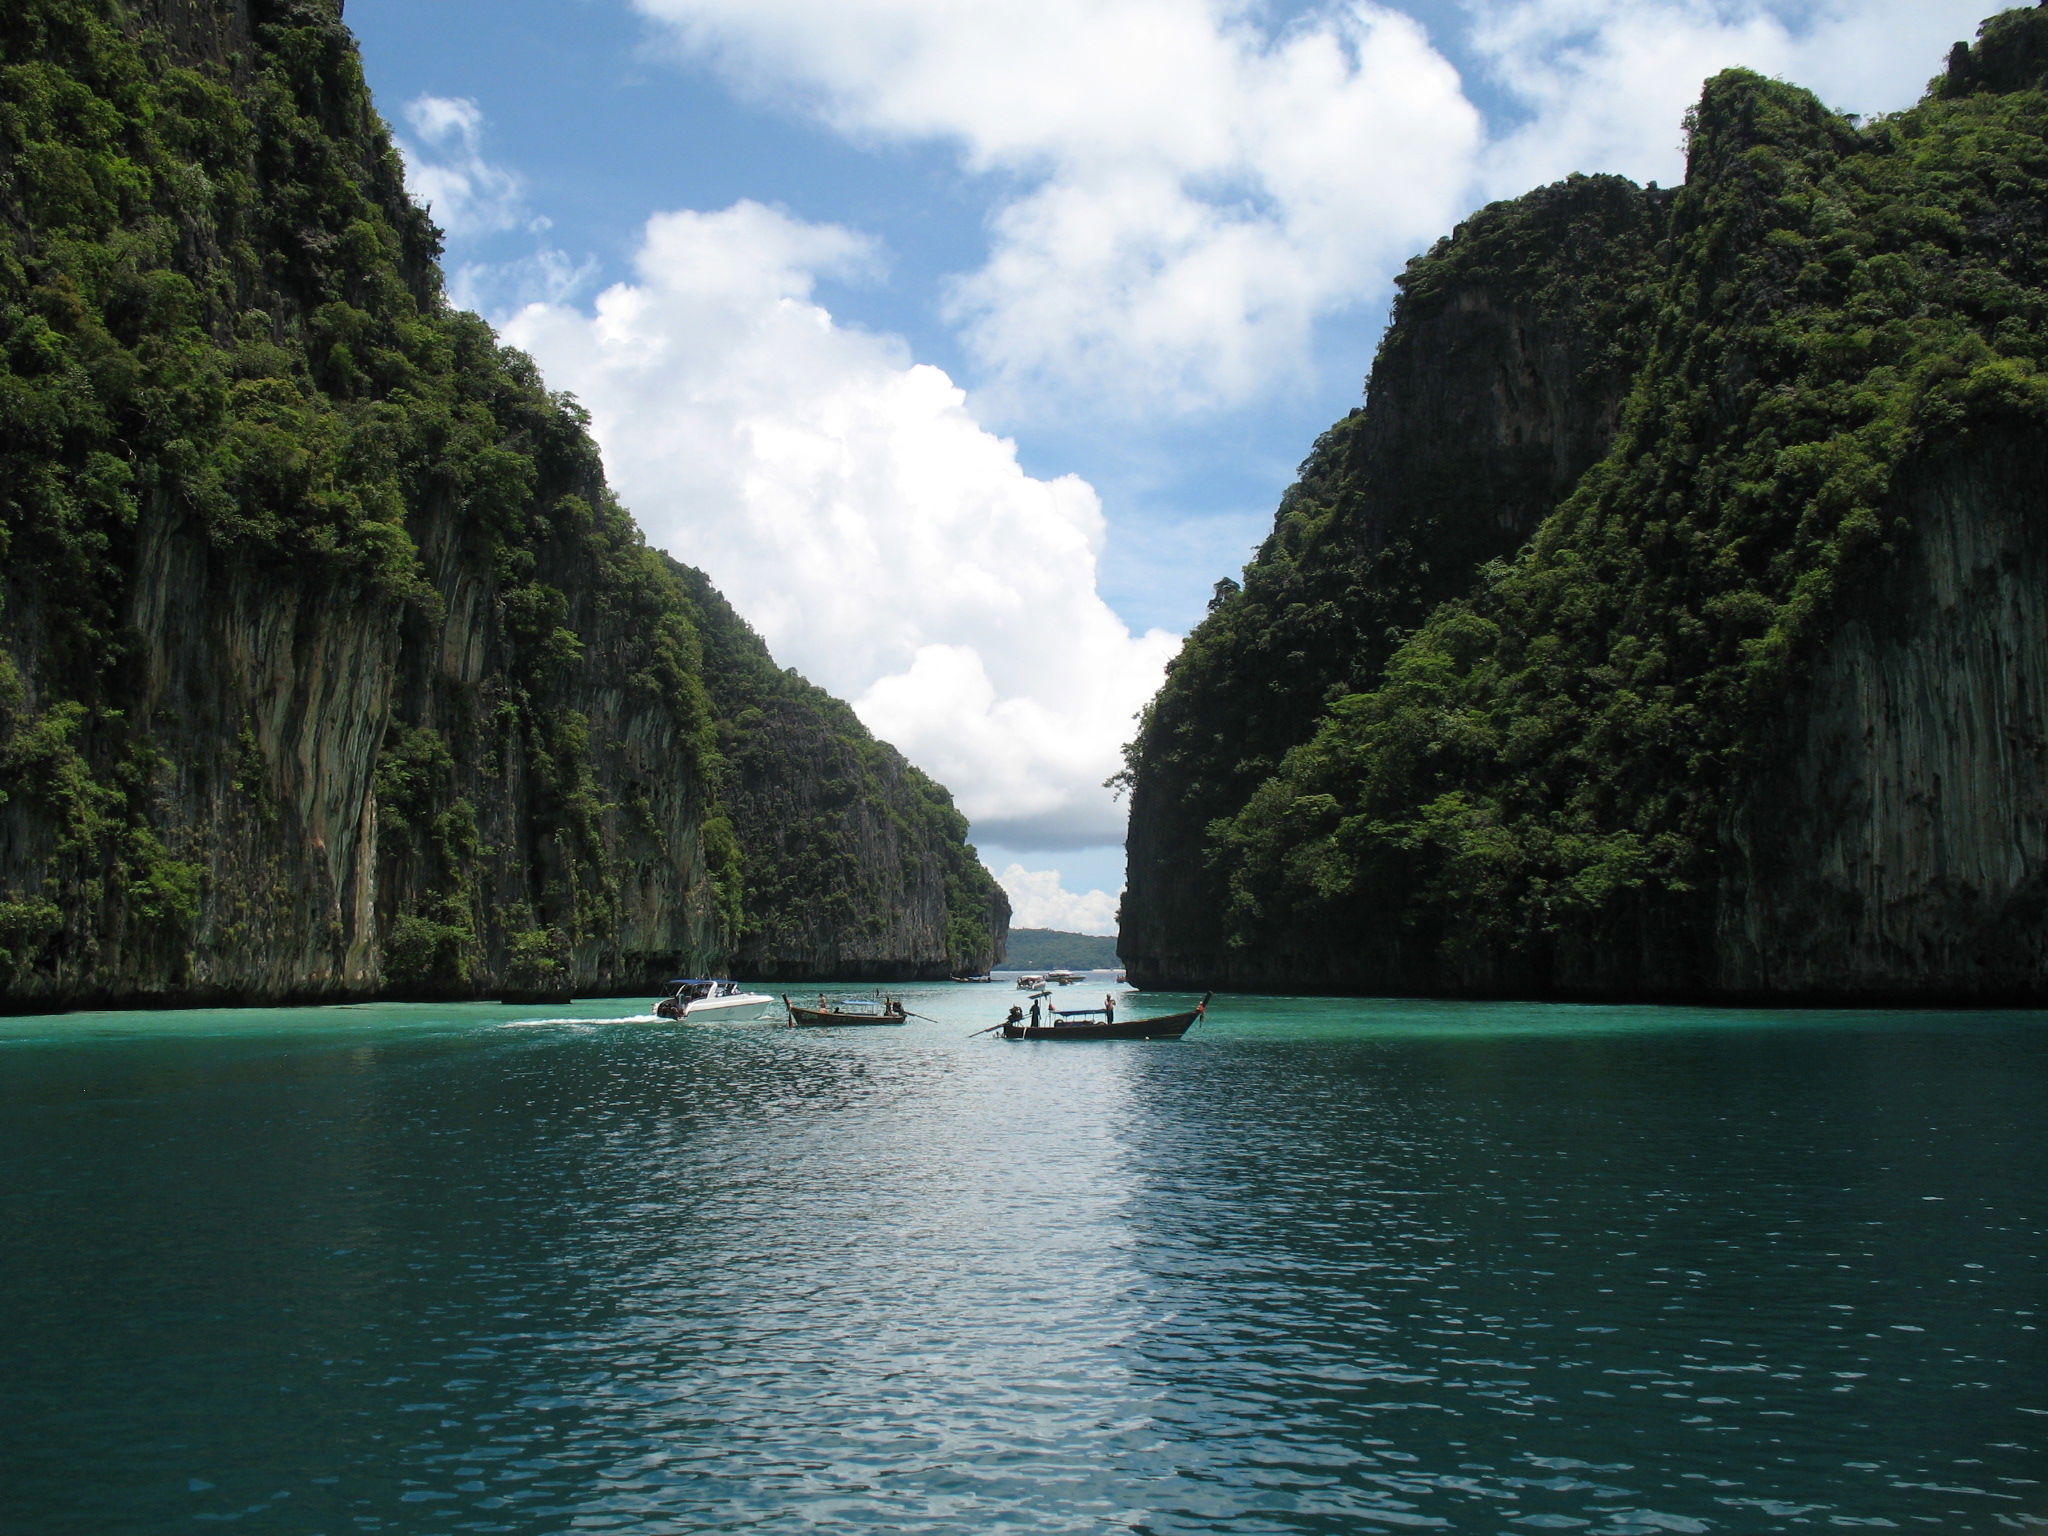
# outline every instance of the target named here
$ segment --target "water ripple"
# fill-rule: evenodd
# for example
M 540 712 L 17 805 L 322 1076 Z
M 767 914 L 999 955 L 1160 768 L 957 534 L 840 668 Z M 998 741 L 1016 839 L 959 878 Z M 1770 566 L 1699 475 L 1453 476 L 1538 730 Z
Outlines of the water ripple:
M 9 1510 L 25 1531 L 116 1536 L 196 1525 L 297 1533 L 876 1531 L 927 1533 L 1777 1532 L 1860 1525 L 1952 1531 L 2048 1530 L 2048 1364 L 2039 1320 L 2048 1292 L 2048 1029 L 2036 1018 L 1797 1018 L 1623 1010 L 1530 1010 L 1247 1000 L 1180 1046 L 1018 1047 L 963 1038 L 985 1002 L 935 990 L 910 1004 L 942 1022 L 886 1031 L 672 1028 L 599 1004 L 546 1020 L 492 1008 L 222 1016 L 151 1034 L 120 1021 L 12 1027 L 0 1115 L 0 1432 Z

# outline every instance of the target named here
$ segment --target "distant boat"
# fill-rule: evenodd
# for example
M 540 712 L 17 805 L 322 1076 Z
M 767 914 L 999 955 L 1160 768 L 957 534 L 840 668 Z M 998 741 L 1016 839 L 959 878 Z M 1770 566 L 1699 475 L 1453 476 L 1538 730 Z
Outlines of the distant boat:
M 681 978 L 667 981 L 668 994 L 654 1006 L 658 1017 L 675 1020 L 689 1019 L 719 1021 L 740 1020 L 759 1017 L 763 1011 L 772 1008 L 775 999 L 767 995 L 743 990 L 739 984 L 725 979 Z
M 819 1027 L 904 1024 L 908 1017 L 899 998 L 820 998 L 821 1007 L 813 1009 L 797 1006 L 785 995 L 782 999 L 788 1014 L 788 1023 L 793 1027 Z
M 1079 982 L 1086 979 L 1086 973 L 1067 970 L 1054 970 L 1046 973 L 1045 980 L 1062 985 L 1067 985 Z
M 985 973 L 976 975 L 956 975 L 949 977 L 950 981 L 961 983 L 991 983 L 994 979 L 992 975 Z
M 1205 993 L 1201 1003 L 1191 1011 L 1144 1019 L 1122 1020 L 1110 1023 L 1080 1024 L 1055 1023 L 1035 1026 L 1028 1023 L 1005 1023 L 1001 1030 L 1005 1039 L 1054 1040 L 1179 1039 L 1194 1022 L 1205 1016 L 1212 993 Z M 1102 1010 L 1086 1010 L 1078 1012 L 1098 1013 Z
M 1047 978 L 1042 974 L 1036 973 L 1027 973 L 1018 977 L 1016 981 L 1016 987 L 1020 990 L 1032 991 L 1044 987 Z

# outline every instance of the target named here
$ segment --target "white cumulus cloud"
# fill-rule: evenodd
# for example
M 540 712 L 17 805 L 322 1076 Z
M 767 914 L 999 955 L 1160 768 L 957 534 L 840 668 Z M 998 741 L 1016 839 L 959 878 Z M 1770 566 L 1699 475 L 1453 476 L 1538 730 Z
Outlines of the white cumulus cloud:
M 543 246 L 525 255 L 497 261 L 468 261 L 457 264 L 447 277 L 448 296 L 455 306 L 483 313 L 505 313 L 531 303 L 564 304 L 589 290 L 601 269 L 594 255 L 578 261 L 559 249 Z
M 1098 595 L 1104 509 L 1083 479 L 1026 475 L 1013 445 L 982 427 L 993 410 L 1027 422 L 1085 410 L 1096 427 L 1119 414 L 1182 430 L 1307 373 L 1318 328 L 1343 309 L 1383 296 L 1389 277 L 1474 205 L 1580 169 L 1672 181 L 1680 174 L 1680 119 L 1707 74 L 1736 63 L 1814 86 L 1832 105 L 1866 113 L 1909 105 L 1954 38 L 1972 35 L 1982 0 L 1475 0 L 1432 12 L 1474 74 L 1462 81 L 1417 18 L 1376 0 L 1313 0 L 1286 19 L 1260 0 L 631 0 L 694 60 L 860 144 L 946 144 L 986 194 L 986 256 L 943 286 L 933 304 L 965 341 L 976 397 L 890 336 L 858 330 L 815 302 L 815 280 L 875 274 L 880 254 L 863 234 L 743 201 L 719 212 L 666 212 L 648 221 L 632 279 L 580 303 L 593 268 L 554 251 L 457 268 L 457 296 L 499 313 L 526 300 L 507 333 L 588 404 L 614 480 L 654 540 L 706 569 L 786 661 L 852 702 L 871 727 L 953 788 L 983 837 L 1024 850 L 1116 844 L 1122 817 L 1100 785 L 1177 641 L 1159 630 L 1134 635 Z M 519 179 L 488 161 L 475 102 L 422 96 L 408 111 L 412 184 L 456 235 L 538 231 Z
M 967 343 L 992 406 L 1025 421 L 1080 407 L 1152 419 L 1228 407 L 1307 375 L 1318 322 L 1383 294 L 1389 277 L 1482 199 L 1516 194 L 1574 171 L 1613 171 L 1671 183 L 1682 169 L 1680 118 L 1708 74 L 1738 64 L 1807 84 L 1843 110 L 1874 112 L 1909 105 L 1954 38 L 1972 34 L 1985 0 L 1473 0 L 1433 18 L 1457 36 L 1490 92 L 1469 91 L 1418 17 L 1380 0 L 1328 0 L 1288 9 L 1242 0 L 713 0 L 634 0 L 691 58 L 709 61 L 740 87 L 862 143 L 944 143 L 989 188 L 987 259 L 949 284 L 942 311 Z M 1486 123 L 1474 95 L 1507 111 Z
M 414 137 L 400 142 L 407 164 L 408 187 L 430 210 L 437 222 L 451 237 L 462 238 L 530 226 L 535 222 L 526 202 L 524 182 L 518 174 L 485 158 L 482 152 L 483 113 L 474 99 L 423 95 L 408 103 L 403 112 Z
M 530 302 L 563 303 L 586 289 L 598 272 L 594 257 L 578 261 L 538 239 L 551 228 L 551 220 L 531 212 L 523 176 L 484 156 L 485 117 L 476 100 L 428 94 L 409 102 L 403 112 L 413 136 L 396 140 L 405 163 L 408 191 L 427 209 L 452 242 L 473 247 L 488 237 L 517 231 L 536 237 L 529 252 L 499 260 L 469 259 L 451 263 L 447 279 L 449 298 L 460 307 L 499 313 Z
M 950 788 L 980 835 L 1024 848 L 1120 842 L 1123 817 L 1102 785 L 1178 639 L 1160 631 L 1134 636 L 1098 596 L 1096 569 L 1105 529 L 1097 494 L 1076 476 L 1041 481 L 1022 472 L 1013 444 L 984 430 L 944 371 L 912 362 L 900 341 L 843 327 L 811 297 L 817 275 L 856 276 L 875 267 L 875 251 L 859 235 L 745 201 L 719 212 L 667 212 L 649 221 L 631 280 L 603 291 L 592 308 L 533 303 L 505 323 L 506 339 L 536 355 L 552 386 L 573 391 L 590 410 L 611 480 L 652 541 L 705 570 L 784 662 L 851 702 L 866 723 Z
M 1412 18 L 1365 0 L 1328 6 L 1277 29 L 1258 20 L 1259 6 L 1222 0 L 978 0 L 974 5 L 935 5 L 926 0 L 636 0 L 689 48 L 759 92 L 794 103 L 857 140 L 947 141 L 971 171 L 995 173 L 988 261 L 953 284 L 945 307 L 1008 410 L 1041 415 L 1078 403 L 1146 416 L 1231 404 L 1303 373 L 1315 319 L 1370 296 L 1386 268 L 1431 239 L 1459 212 L 1481 126 L 1453 71 Z
M 1012 928 L 1043 928 L 1066 932 L 1108 935 L 1117 933 L 1118 896 L 1101 890 L 1073 893 L 1065 889 L 1058 869 L 1031 870 L 1012 862 L 997 876 L 1012 905 Z
M 1568 0 L 1491 0 L 1466 7 L 1473 18 L 1472 42 L 1490 77 L 1529 113 L 1525 123 L 1501 135 L 1487 152 L 1483 178 L 1489 196 L 1509 196 L 1574 171 L 1612 171 L 1671 184 L 1683 175 L 1681 116 L 1697 98 L 1702 80 L 1725 68 L 1740 66 L 1806 86 L 1838 110 L 1870 114 L 1911 106 L 1955 40 L 1970 38 L 1988 8 L 1984 0 Z

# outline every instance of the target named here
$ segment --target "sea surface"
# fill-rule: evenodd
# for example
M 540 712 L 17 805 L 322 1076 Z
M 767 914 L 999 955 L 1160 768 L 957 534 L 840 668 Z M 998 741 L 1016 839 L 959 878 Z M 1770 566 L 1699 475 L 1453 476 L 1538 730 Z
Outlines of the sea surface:
M 299 1533 L 1135 1533 L 2048 1531 L 2048 1015 L 1728 1011 L 1224 997 L 1182 1042 L 1013 1043 L 969 1034 L 1017 999 L 1007 986 L 907 987 L 908 1027 L 831 1030 L 657 1023 L 631 999 L 548 1007 L 380 1006 L 0 1019 L 0 1532 L 47 1536 L 216 1531 Z M 1135 994 L 1126 1016 L 1188 1006 L 1181 996 Z

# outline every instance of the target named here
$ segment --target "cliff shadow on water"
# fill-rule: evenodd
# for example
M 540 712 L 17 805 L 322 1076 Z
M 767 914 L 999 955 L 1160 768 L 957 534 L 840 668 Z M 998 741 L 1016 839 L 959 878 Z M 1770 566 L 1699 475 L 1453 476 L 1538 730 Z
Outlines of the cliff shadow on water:
M 2048 388 L 2048 10 L 1994 15 L 1909 111 L 1858 124 L 1792 86 L 1735 70 L 1712 79 L 1688 120 L 1688 179 L 1671 192 L 1581 177 L 1481 211 L 1407 271 L 1360 410 L 1321 440 L 1241 583 L 1223 582 L 1128 749 L 1133 821 L 1121 950 L 1140 984 L 1512 996 L 2042 1004 L 2048 997 L 2042 919 L 2048 848 L 2048 635 L 2040 609 Z
M 644 992 L 675 968 L 905 977 L 984 968 L 1000 957 L 1008 909 L 944 791 L 867 733 L 844 706 L 782 670 L 700 575 L 651 550 L 609 490 L 582 410 L 441 293 L 438 233 L 412 200 L 334 0 L 23 0 L 0 15 L 0 364 L 9 431 L 0 448 L 0 1012 L 63 1006 L 491 996 L 504 988 Z

